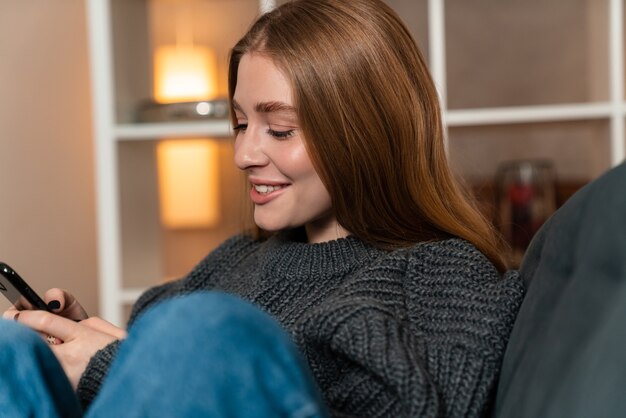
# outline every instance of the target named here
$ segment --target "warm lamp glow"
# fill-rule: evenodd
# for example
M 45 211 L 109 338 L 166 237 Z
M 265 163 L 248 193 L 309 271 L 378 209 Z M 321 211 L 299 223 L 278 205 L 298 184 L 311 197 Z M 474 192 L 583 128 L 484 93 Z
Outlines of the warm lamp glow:
M 160 103 L 169 103 L 207 100 L 214 99 L 217 95 L 217 69 L 215 53 L 211 49 L 201 46 L 191 44 L 187 45 L 175 45 L 157 47 L 154 56 L 154 99 Z
M 207 140 L 170 140 L 157 143 L 157 155 L 159 186 L 159 194 L 162 224 L 167 228 L 175 229 L 182 228 L 205 228 L 215 226 L 219 221 L 219 187 L 218 183 L 219 175 L 219 146 L 215 141 Z

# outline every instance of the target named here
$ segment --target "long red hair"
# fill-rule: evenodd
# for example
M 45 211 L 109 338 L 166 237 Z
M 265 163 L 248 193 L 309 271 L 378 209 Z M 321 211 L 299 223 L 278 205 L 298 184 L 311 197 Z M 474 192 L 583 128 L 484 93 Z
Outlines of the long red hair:
M 451 172 L 444 147 L 444 134 L 438 95 L 424 59 L 410 33 L 395 12 L 381 0 L 295 0 L 261 16 L 232 50 L 229 65 L 229 93 L 232 100 L 237 82 L 238 65 L 243 54 L 254 51 L 269 56 L 291 82 L 301 130 L 311 159 L 332 200 L 339 224 L 356 236 L 381 248 L 391 249 L 410 246 L 418 242 L 460 237 L 472 243 L 502 271 L 507 267 L 501 253 L 503 244 L 495 230 L 474 206 Z

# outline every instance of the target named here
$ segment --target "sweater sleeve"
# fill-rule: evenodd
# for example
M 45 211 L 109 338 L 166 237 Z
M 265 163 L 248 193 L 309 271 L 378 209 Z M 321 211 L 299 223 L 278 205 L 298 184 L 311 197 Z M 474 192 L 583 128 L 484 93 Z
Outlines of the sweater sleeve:
M 419 340 L 419 355 L 438 391 L 440 403 L 440 413 L 447 417 L 480 417 L 489 415 L 495 396 L 495 391 L 506 346 L 524 295 L 524 289 L 517 272 L 511 271 L 502 277 L 491 263 L 472 245 L 462 240 L 449 240 L 439 245 L 427 246 L 411 254 L 405 284 L 408 321 L 414 334 Z
M 355 301 L 335 302 L 335 307 L 308 323 L 305 333 L 308 342 L 304 346 L 304 350 L 333 416 L 338 417 L 434 417 L 439 415 L 440 406 L 437 389 L 419 357 L 418 342 L 415 336 L 400 322 L 395 319 L 392 313 L 370 301 Z
M 77 389 L 77 394 L 84 411 L 86 411 L 89 406 L 99 391 L 102 382 L 116 354 L 121 342 L 120 340 L 116 340 L 97 352 L 90 360 L 85 371 L 79 381 Z
M 397 260 L 362 273 L 340 295 L 317 309 L 304 324 L 303 334 L 306 341 L 300 343 L 334 416 L 373 417 L 481 417 L 487 415 L 492 402 L 502 357 L 524 291 L 515 272 L 502 279 L 481 254 L 473 250 L 466 254 L 450 258 L 449 251 L 433 255 L 432 261 L 423 251 L 408 260 L 403 268 Z

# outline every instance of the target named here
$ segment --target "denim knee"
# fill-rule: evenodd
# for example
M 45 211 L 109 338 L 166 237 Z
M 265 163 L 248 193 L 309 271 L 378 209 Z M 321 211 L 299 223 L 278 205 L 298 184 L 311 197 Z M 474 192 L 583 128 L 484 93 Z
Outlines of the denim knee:
M 188 336 L 195 339 L 205 333 L 232 332 L 236 330 L 249 336 L 261 333 L 271 335 L 271 338 L 283 338 L 283 331 L 278 323 L 266 313 L 250 303 L 230 294 L 213 291 L 206 291 L 177 297 L 158 303 L 142 315 L 137 321 L 136 326 L 146 330 L 151 328 L 157 337 L 165 335 L 158 333 L 175 330 L 179 333 L 190 332 Z
M 0 392 L 0 410 L 3 416 L 62 417 L 77 417 L 81 415 L 80 406 L 73 390 L 61 366 L 52 352 L 39 334 L 24 326 L 9 320 L 0 320 Z
M 129 330 L 128 339 L 122 343 L 116 360 L 112 366 L 103 388 L 93 407 L 92 416 L 101 416 L 98 411 L 110 412 L 112 407 L 122 409 L 127 417 L 151 416 L 270 417 L 323 416 L 321 397 L 306 364 L 289 336 L 271 316 L 249 303 L 231 295 L 217 292 L 198 292 L 158 303 L 139 317 Z

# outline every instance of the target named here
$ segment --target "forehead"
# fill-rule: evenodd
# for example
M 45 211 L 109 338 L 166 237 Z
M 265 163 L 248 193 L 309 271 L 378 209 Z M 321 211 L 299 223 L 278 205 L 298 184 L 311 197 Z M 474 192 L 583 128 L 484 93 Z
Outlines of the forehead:
M 237 82 L 234 94 L 234 99 L 242 108 L 252 108 L 258 103 L 272 102 L 277 103 L 283 103 L 289 106 L 293 106 L 293 100 L 291 84 L 287 78 L 277 65 L 267 56 L 259 53 L 245 53 L 241 59 L 238 67 Z

